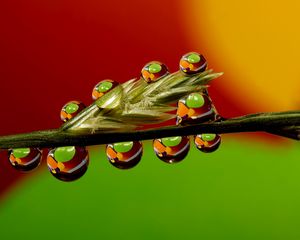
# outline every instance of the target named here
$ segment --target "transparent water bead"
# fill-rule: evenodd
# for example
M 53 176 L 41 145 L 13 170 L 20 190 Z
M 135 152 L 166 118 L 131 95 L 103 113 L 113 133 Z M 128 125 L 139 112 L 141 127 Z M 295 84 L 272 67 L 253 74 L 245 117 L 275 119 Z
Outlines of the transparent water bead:
M 89 157 L 88 152 L 85 147 L 71 146 L 64 147 L 59 147 L 51 150 L 48 155 L 47 162 L 48 168 L 53 176 L 60 180 L 65 181 L 73 181 L 78 179 L 84 175 L 87 170 L 89 162 Z
M 109 161 L 112 165 L 120 169 L 128 169 L 132 168 L 137 165 L 140 161 L 142 156 L 143 150 L 142 143 L 139 141 L 132 141 L 128 142 L 123 142 L 111 144 L 106 145 L 106 154 Z
M 63 106 L 60 113 L 60 117 L 63 122 L 66 122 L 77 115 L 79 113 L 86 107 L 82 102 L 78 101 L 71 101 L 69 102 Z
M 25 172 L 30 171 L 36 168 L 40 165 L 42 157 L 42 153 L 40 149 L 36 148 L 19 148 L 15 149 L 12 149 L 8 151 L 9 157 L 9 161 L 14 168 L 18 170 L 23 171 Z
M 198 149 L 203 152 L 206 153 L 210 153 L 215 151 L 219 148 L 221 141 L 221 136 L 217 134 L 211 134 L 205 133 L 207 134 L 200 134 L 195 136 L 194 141 L 195 144 L 197 148 Z
M 195 52 L 190 52 L 182 56 L 182 57 L 180 61 L 180 70 L 186 74 L 191 75 L 189 74 L 194 74 L 202 72 L 206 70 L 207 68 L 207 62 L 203 55 Z
M 55 148 L 49 151 L 47 158 L 47 162 L 48 168 L 52 175 L 58 179 L 64 181 L 73 181 L 79 178 L 86 172 L 89 162 L 89 157 L 87 149 L 85 147 L 77 146 L 67 146 Z M 64 106 L 61 110 L 61 119 L 65 122 L 73 118 L 81 112 L 85 107 L 83 103 L 79 101 L 71 101 L 64 105 Z
M 149 83 L 154 82 L 165 76 L 169 73 L 168 69 L 165 64 L 162 63 L 157 61 L 154 61 L 147 63 L 143 68 L 141 72 L 141 76 L 145 81 Z
M 93 101 L 98 99 L 110 91 L 118 85 L 119 85 L 119 83 L 113 80 L 107 79 L 102 81 L 101 80 L 98 84 L 97 83 L 93 89 L 92 94 Z
M 177 125 L 180 124 L 182 125 L 187 124 L 196 123 L 200 123 L 216 119 L 216 110 L 211 101 L 211 100 L 208 95 L 203 92 L 199 92 L 195 93 L 192 93 L 178 101 L 177 111 L 176 116 L 177 114 Z
M 167 163 L 176 163 L 182 161 L 187 155 L 189 151 L 190 146 L 189 137 L 185 136 L 179 136 L 175 137 L 169 137 L 158 139 L 154 139 L 153 142 L 153 147 L 156 154 L 159 159 Z

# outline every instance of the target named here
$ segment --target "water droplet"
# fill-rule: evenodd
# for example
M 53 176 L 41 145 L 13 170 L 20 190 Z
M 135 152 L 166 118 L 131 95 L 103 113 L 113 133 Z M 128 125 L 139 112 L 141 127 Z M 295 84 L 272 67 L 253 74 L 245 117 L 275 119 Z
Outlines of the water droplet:
M 32 170 L 36 168 L 40 165 L 42 157 L 42 151 L 37 148 L 16 148 L 18 149 L 13 149 L 9 150 L 9 160 L 11 164 L 15 169 L 26 172 Z
M 197 148 L 201 151 L 205 153 L 208 153 L 216 151 L 219 147 L 221 142 L 221 138 L 220 135 L 216 134 L 211 134 L 205 133 L 207 134 L 200 134 L 195 136 L 194 141 Z
M 188 74 L 193 74 L 202 72 L 206 70 L 207 68 L 207 62 L 203 55 L 195 52 L 191 52 L 186 54 L 181 58 L 180 63 L 180 70 L 185 73 Z
M 73 181 L 78 179 L 83 176 L 87 169 L 88 168 L 89 160 L 88 152 L 85 147 L 71 146 L 65 147 L 60 147 L 52 149 L 49 153 L 47 158 L 47 162 L 48 168 L 53 176 L 60 180 L 65 181 Z
M 207 94 L 200 92 L 198 93 L 192 93 L 185 97 L 179 100 L 177 108 L 177 126 L 178 124 L 185 125 L 183 124 L 200 123 L 205 122 L 211 120 L 215 120 L 216 118 L 216 110 L 211 101 L 211 100 Z
M 176 163 L 181 161 L 185 158 L 189 151 L 190 145 L 189 141 L 189 137 L 185 136 L 178 136 L 176 137 L 170 137 L 159 139 L 154 139 L 153 142 L 153 147 L 156 154 L 158 158 L 167 163 Z
M 97 83 L 93 89 L 92 96 L 93 100 L 96 100 L 101 97 L 106 93 L 110 91 L 118 85 L 119 85 L 119 83 L 113 80 L 107 79 L 102 81 L 101 80 L 98 84 Z
M 157 61 L 154 61 L 149 63 L 144 66 L 141 72 L 141 76 L 145 81 L 149 83 L 154 82 L 167 75 L 169 72 L 165 64 L 162 63 Z
M 66 122 L 77 115 L 79 113 L 85 108 L 85 106 L 82 102 L 78 101 L 71 101 L 66 104 L 65 104 L 61 110 L 60 115 L 62 121 L 65 122 Z
M 129 142 L 123 142 L 111 144 L 106 145 L 106 154 L 109 161 L 112 165 L 120 169 L 129 169 L 137 165 L 140 161 L 142 156 L 143 150 L 142 143 L 138 141 Z

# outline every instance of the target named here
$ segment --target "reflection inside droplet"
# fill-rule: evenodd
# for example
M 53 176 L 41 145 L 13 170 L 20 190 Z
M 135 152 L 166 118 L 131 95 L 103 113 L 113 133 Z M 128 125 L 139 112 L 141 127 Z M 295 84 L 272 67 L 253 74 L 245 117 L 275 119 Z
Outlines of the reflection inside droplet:
M 206 153 L 214 152 L 215 151 L 219 148 L 221 141 L 221 136 L 217 134 L 211 134 L 205 133 L 207 134 L 200 134 L 195 136 L 194 141 L 195 144 L 197 148 L 198 149 L 203 152 Z
M 154 62 L 147 63 L 143 68 L 141 72 L 141 76 L 145 81 L 149 83 L 154 82 L 165 76 L 169 73 L 168 69 L 165 64 L 162 63 L 157 61 L 152 61 Z
M 189 137 L 185 136 L 178 136 L 176 137 L 170 137 L 159 139 L 154 139 L 153 142 L 153 147 L 156 154 L 158 158 L 167 163 L 174 163 L 182 161 L 187 155 L 189 151 L 190 144 L 189 141 Z
M 208 95 L 202 92 L 198 92 L 196 93 L 192 93 L 178 101 L 177 114 L 176 112 L 177 118 L 177 125 L 181 125 L 197 123 L 202 123 L 208 121 L 214 121 L 216 118 L 216 110 L 211 101 Z
M 138 141 L 133 141 L 129 142 L 123 142 L 111 144 L 106 145 L 106 154 L 109 161 L 112 165 L 120 169 L 129 169 L 135 166 L 140 162 L 142 155 L 143 152 L 142 143 Z
M 9 150 L 8 155 L 9 153 L 9 160 L 11 164 L 15 169 L 26 172 L 32 170 L 36 168 L 40 165 L 42 157 L 42 153 L 40 149 L 36 148 L 16 148 L 18 149 L 13 149 Z
M 191 52 L 186 54 L 181 58 L 180 63 L 180 70 L 186 74 L 194 74 L 202 72 L 206 70 L 207 68 L 207 62 L 203 55 L 195 52 Z
M 50 171 L 53 176 L 60 180 L 65 181 L 73 181 L 78 179 L 83 176 L 87 169 L 89 163 L 89 159 L 88 152 L 85 147 L 71 146 L 65 147 L 59 147 L 51 150 L 48 155 L 47 160 L 47 164 Z
M 93 87 L 92 96 L 93 100 L 96 100 L 103 96 L 110 91 L 116 87 L 119 83 L 115 81 L 110 79 L 106 79 L 106 80 L 101 81 L 97 84 L 96 84 L 94 88 Z

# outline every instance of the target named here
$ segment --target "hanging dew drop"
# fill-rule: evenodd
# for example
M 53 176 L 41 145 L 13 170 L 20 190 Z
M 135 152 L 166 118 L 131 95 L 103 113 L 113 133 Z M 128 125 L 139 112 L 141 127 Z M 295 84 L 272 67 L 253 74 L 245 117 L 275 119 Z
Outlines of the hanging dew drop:
M 143 150 L 142 143 L 138 141 L 133 141 L 129 142 L 123 142 L 111 144 L 106 145 L 106 154 L 109 161 L 112 165 L 120 169 L 129 169 L 135 167 L 140 161 L 142 156 Z
M 40 165 L 42 157 L 42 151 L 37 148 L 16 148 L 18 149 L 13 149 L 9 150 L 8 155 L 9 153 L 9 161 L 12 166 L 17 170 L 27 172 L 32 170 L 36 168 Z
M 205 133 L 207 134 L 200 134 L 195 136 L 194 141 L 195 144 L 198 150 L 199 149 L 201 151 L 205 153 L 210 153 L 216 151 L 219 147 L 221 143 L 221 136 L 217 134 L 211 134 Z
M 67 147 L 59 147 L 51 150 L 48 155 L 47 160 L 48 169 L 53 176 L 60 180 L 65 181 L 73 181 L 78 179 L 84 175 L 88 168 L 89 160 L 88 152 L 85 147 L 65 146 Z
M 185 136 L 179 136 L 175 137 L 170 137 L 159 139 L 154 139 L 153 142 L 153 147 L 156 154 L 159 159 L 165 162 L 170 164 L 179 162 L 183 160 L 187 155 L 189 151 L 190 145 L 189 141 L 189 137 Z

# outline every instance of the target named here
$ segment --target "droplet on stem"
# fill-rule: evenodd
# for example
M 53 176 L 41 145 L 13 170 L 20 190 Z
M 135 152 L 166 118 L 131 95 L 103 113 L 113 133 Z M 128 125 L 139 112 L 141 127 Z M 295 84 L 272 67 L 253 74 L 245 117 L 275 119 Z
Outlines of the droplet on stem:
M 165 64 L 162 63 L 157 61 L 152 61 L 154 62 L 147 63 L 143 68 L 141 72 L 141 76 L 145 81 L 149 83 L 154 82 L 165 76 L 169 73 L 168 69 Z
M 77 115 L 79 113 L 86 107 L 82 102 L 78 101 L 71 101 L 66 104 L 65 104 L 61 110 L 60 115 L 61 120 L 64 122 L 66 122 Z
M 177 114 L 176 112 L 177 118 L 177 125 L 179 124 L 183 125 L 185 124 L 200 123 L 216 119 L 216 110 L 211 101 L 209 97 L 205 93 L 201 92 L 196 92 L 198 93 L 192 93 L 178 101 Z
M 88 152 L 86 147 L 76 146 L 67 146 L 55 148 L 49 151 L 47 158 L 47 162 L 48 168 L 53 176 L 60 180 L 65 181 L 73 181 L 81 177 L 86 171 L 89 163 L 89 159 Z M 66 122 L 72 118 L 73 118 L 83 110 L 85 106 L 82 102 L 78 101 L 71 101 L 64 105 L 61 111 L 61 117 L 62 121 Z
M 189 52 L 182 57 L 180 61 L 180 70 L 186 74 L 190 75 L 193 74 L 199 73 L 205 71 L 207 68 L 207 62 L 203 55 L 195 52 Z
M 71 146 L 65 147 L 60 147 L 52 149 L 49 153 L 47 158 L 47 162 L 48 168 L 53 176 L 60 180 L 65 181 L 73 181 L 78 179 L 83 176 L 87 169 L 89 163 L 89 159 L 88 152 L 85 147 Z
M 133 141 L 129 142 L 123 142 L 111 144 L 106 145 L 106 154 L 109 161 L 112 165 L 120 169 L 128 169 L 132 168 L 137 165 L 140 161 L 142 156 L 143 150 L 142 143 L 139 141 Z
M 18 148 L 16 149 L 12 149 L 8 151 L 9 156 L 9 160 L 11 164 L 15 169 L 26 172 L 32 170 L 36 168 L 40 165 L 42 157 L 42 153 L 40 149 L 36 148 Z
M 211 134 L 207 133 L 203 134 L 195 135 L 194 142 L 197 148 L 198 149 L 203 152 L 206 153 L 210 153 L 215 151 L 219 148 L 221 141 L 221 136 L 217 134 Z
M 98 84 L 97 83 L 93 89 L 92 96 L 93 100 L 97 100 L 98 99 L 110 91 L 118 85 L 119 85 L 119 83 L 113 80 L 107 79 L 102 81 L 101 80 Z
M 178 136 L 176 137 L 169 137 L 158 139 L 154 139 L 153 142 L 153 147 L 156 154 L 159 159 L 167 163 L 176 163 L 182 161 L 187 155 L 189 151 L 190 145 L 189 141 L 189 137 L 185 136 Z

